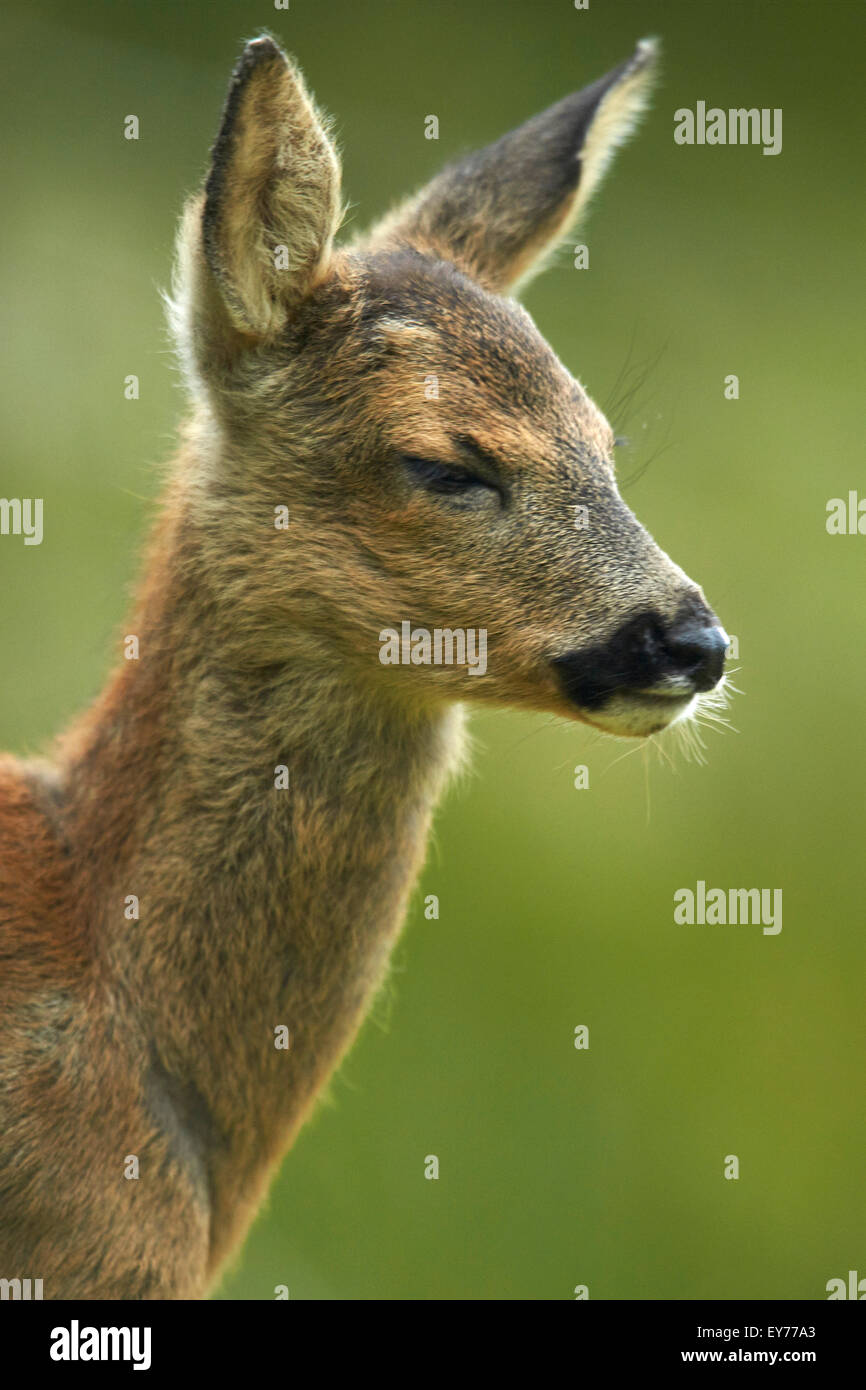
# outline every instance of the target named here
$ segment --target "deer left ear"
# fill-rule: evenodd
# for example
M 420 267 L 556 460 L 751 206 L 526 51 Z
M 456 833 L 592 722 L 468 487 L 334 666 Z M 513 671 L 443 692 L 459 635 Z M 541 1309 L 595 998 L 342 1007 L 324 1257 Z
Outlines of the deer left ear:
M 426 187 L 388 217 L 373 232 L 368 243 L 373 251 L 405 245 L 456 264 L 490 290 L 503 293 L 526 279 L 543 264 L 543 258 L 573 226 L 597 186 L 616 148 L 629 136 L 646 105 L 656 65 L 657 45 L 654 40 L 642 39 L 632 57 L 594 84 L 554 105 L 493 144 L 449 166 Z

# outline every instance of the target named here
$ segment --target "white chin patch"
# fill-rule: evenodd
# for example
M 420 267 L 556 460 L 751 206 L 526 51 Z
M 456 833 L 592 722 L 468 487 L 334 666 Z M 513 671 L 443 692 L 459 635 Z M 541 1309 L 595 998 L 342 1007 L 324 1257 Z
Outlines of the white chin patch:
M 660 732 L 674 724 L 690 717 L 697 705 L 700 696 L 692 695 L 679 698 L 666 696 L 616 696 L 600 711 L 593 711 L 591 717 L 585 716 L 592 725 L 614 735 L 633 737 L 644 737 Z
M 699 704 L 700 696 L 694 693 L 684 704 L 680 711 L 674 715 L 670 722 L 671 726 L 683 720 L 691 717 Z

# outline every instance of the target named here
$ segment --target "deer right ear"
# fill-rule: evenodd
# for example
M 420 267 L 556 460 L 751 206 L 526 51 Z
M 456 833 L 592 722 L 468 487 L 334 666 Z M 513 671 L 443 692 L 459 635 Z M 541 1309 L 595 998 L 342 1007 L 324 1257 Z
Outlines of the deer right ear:
M 182 352 L 198 369 L 232 357 L 244 343 L 273 340 L 285 326 L 293 309 L 326 273 L 335 234 L 341 221 L 340 168 L 337 154 L 299 73 L 271 37 L 261 37 L 246 45 L 232 77 L 204 191 L 186 209 L 179 239 L 178 267 L 171 310 Z
M 493 292 L 509 292 L 541 268 L 547 255 L 578 221 L 617 147 L 627 138 L 645 107 L 655 67 L 657 46 L 654 40 L 642 40 L 631 57 L 600 80 L 561 101 L 487 147 L 452 164 L 410 200 L 385 218 L 370 235 L 369 246 L 373 251 L 407 246 L 452 262 Z

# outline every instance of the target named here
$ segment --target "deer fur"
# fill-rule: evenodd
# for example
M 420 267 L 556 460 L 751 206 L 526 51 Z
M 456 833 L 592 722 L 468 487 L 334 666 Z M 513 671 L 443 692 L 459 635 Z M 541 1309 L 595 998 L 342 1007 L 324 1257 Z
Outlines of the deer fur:
M 544 710 L 640 737 L 688 712 L 691 701 L 610 694 L 599 707 L 575 707 L 550 662 L 558 653 L 596 649 L 639 608 L 670 616 L 701 594 L 638 524 L 615 490 L 611 428 L 510 295 L 576 222 L 612 153 L 644 107 L 655 54 L 649 41 L 613 73 L 447 170 L 357 242 L 335 245 L 342 212 L 338 155 L 298 71 L 269 36 L 248 43 L 233 76 L 206 183 L 183 216 L 171 316 L 192 404 L 127 633 L 140 644 L 47 762 L 0 760 L 0 1275 L 42 1278 L 46 1298 L 197 1299 L 208 1292 L 245 1235 L 281 1159 L 356 1033 L 383 975 L 423 858 L 434 807 L 464 756 L 463 700 Z M 484 626 L 488 633 L 488 674 L 474 681 L 460 666 L 382 665 L 378 634 L 405 619 L 432 627 Z M 574 502 L 588 505 L 593 525 L 574 531 Z M 290 1031 L 288 1052 L 273 1043 L 279 1025 Z M 130 894 L 140 901 L 138 921 L 124 915 Z M 278 507 L 289 507 L 288 529 L 274 525 Z

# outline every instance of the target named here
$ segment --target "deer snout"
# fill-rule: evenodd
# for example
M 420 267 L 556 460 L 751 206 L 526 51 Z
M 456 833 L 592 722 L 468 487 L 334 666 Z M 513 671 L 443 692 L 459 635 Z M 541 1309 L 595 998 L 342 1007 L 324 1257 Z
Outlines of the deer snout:
M 598 710 L 617 696 L 684 701 L 714 688 L 722 677 L 729 638 L 713 612 L 700 600 L 688 603 L 672 620 L 666 620 L 653 611 L 643 611 L 623 623 L 606 642 L 568 652 L 552 659 L 561 683 L 572 702 L 586 710 Z

